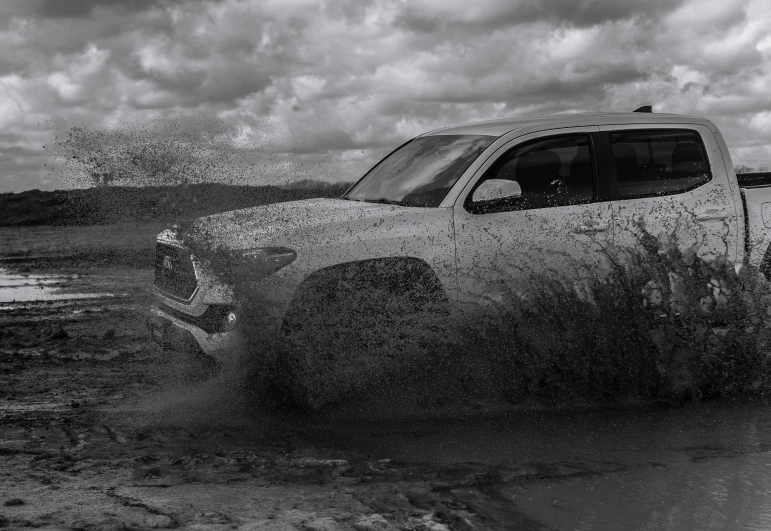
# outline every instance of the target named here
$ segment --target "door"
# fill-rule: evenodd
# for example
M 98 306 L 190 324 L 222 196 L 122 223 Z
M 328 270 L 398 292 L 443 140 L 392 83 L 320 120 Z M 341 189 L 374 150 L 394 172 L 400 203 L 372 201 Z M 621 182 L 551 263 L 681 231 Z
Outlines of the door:
M 523 136 L 501 147 L 479 170 L 459 198 L 455 206 L 455 227 L 459 302 L 499 300 L 505 291 L 525 292 L 544 276 L 570 280 L 589 274 L 599 261 L 599 248 L 607 243 L 611 213 L 610 204 L 604 201 L 603 183 L 599 178 L 594 142 L 598 127 L 581 127 L 546 131 Z M 488 179 L 501 179 L 517 181 L 522 196 L 499 200 L 484 201 L 474 197 L 475 190 Z
M 634 246 L 639 240 L 641 227 L 660 240 L 675 243 L 683 250 L 691 249 L 704 258 L 725 257 L 732 261 L 736 260 L 737 242 L 740 235 L 739 220 L 722 158 L 710 159 L 707 153 L 721 153 L 713 133 L 707 127 L 685 124 L 640 124 L 627 126 L 602 126 L 604 144 L 611 159 L 608 163 L 616 177 L 612 181 L 613 228 L 617 245 Z

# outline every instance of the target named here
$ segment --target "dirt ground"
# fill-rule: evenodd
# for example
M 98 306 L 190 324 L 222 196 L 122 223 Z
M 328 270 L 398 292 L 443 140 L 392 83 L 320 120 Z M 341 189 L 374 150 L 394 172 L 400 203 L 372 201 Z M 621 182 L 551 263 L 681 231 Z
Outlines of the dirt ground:
M 771 521 L 771 410 L 766 402 L 701 405 L 670 411 L 528 412 L 515 418 L 474 403 L 407 413 L 386 405 L 377 415 L 365 405 L 330 414 L 303 415 L 272 410 L 262 402 L 239 366 L 210 377 L 188 382 L 179 377 L 206 368 L 183 359 L 168 359 L 151 347 L 145 325 L 146 310 L 152 302 L 150 261 L 157 224 L 78 228 L 35 227 L 0 229 L 0 528 L 81 529 L 303 529 L 307 530 L 648 529 L 770 529 Z M 27 295 L 20 286 L 32 284 L 50 296 Z M 83 294 L 104 294 L 93 298 L 77 298 Z
M 469 465 L 427 466 L 400 463 L 335 443 L 340 430 L 325 430 L 323 421 L 267 411 L 257 403 L 238 374 L 222 373 L 211 381 L 179 382 L 180 362 L 165 360 L 149 343 L 144 321 L 151 298 L 152 271 L 141 262 L 158 226 L 3 229 L 3 269 L 22 275 L 56 274 L 51 287 L 60 293 L 109 293 L 109 298 L 0 303 L 0 504 L 0 527 L 99 529 L 181 528 L 196 529 L 484 529 L 507 528 L 538 529 L 542 526 L 520 514 L 495 491 L 501 475 L 517 476 L 518 470 Z M 359 430 L 354 422 L 348 434 Z

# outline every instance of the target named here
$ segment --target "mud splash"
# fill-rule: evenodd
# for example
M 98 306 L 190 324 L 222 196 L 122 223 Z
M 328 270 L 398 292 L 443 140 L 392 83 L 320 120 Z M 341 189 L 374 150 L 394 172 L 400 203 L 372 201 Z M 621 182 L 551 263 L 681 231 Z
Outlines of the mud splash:
M 681 403 L 693 400 L 739 395 L 761 395 L 771 387 L 771 364 L 766 350 L 771 341 L 771 296 L 765 276 L 749 267 L 738 270 L 724 259 L 700 258 L 694 250 L 682 249 L 674 235 L 658 240 L 639 227 L 637 247 L 603 249 L 608 274 L 585 274 L 580 281 L 555 275 L 532 274 L 527 293 L 510 286 L 496 305 L 450 314 L 416 311 L 414 304 L 391 303 L 392 297 L 364 279 L 344 274 L 311 286 L 316 291 L 303 295 L 316 306 L 297 316 L 297 332 L 284 328 L 282 341 L 267 344 L 263 326 L 248 326 L 254 344 L 271 346 L 254 350 L 251 359 L 264 364 L 275 363 L 281 387 L 307 406 L 315 409 L 367 400 L 408 401 L 430 407 L 476 400 L 511 403 L 534 399 L 548 405 Z M 249 278 L 250 267 L 240 267 L 232 254 L 189 237 L 185 241 L 223 283 L 234 285 L 239 305 L 247 315 L 268 315 L 276 309 L 260 291 L 265 284 Z M 421 299 L 421 294 L 408 293 L 405 300 Z
M 266 406 L 260 401 L 259 390 L 253 386 L 246 375 L 240 372 L 237 366 L 226 366 L 209 378 L 205 377 L 206 360 L 186 359 L 169 360 L 169 365 L 156 368 L 163 376 L 164 386 L 132 405 L 129 411 L 139 425 L 151 427 L 164 427 L 200 430 L 248 429 L 257 430 L 263 426 L 268 418 L 265 414 Z M 182 374 L 194 374 L 190 370 L 191 366 L 197 367 L 195 373 L 198 381 L 190 377 L 184 378 Z
M 250 349 L 241 370 L 253 375 L 256 387 L 273 387 L 315 409 L 372 399 L 401 400 L 428 408 L 477 400 L 515 403 L 532 398 L 547 404 L 642 402 L 661 401 L 672 403 L 739 394 L 763 394 L 769 386 L 767 309 L 771 306 L 765 282 L 755 270 L 738 277 L 731 264 L 719 261 L 708 263 L 669 244 L 677 238 L 656 240 L 641 230 L 636 249 L 613 249 L 606 258 L 614 265 L 609 279 L 590 276 L 583 284 L 538 274 L 529 279 L 534 292 L 524 298 L 512 285 L 495 308 L 476 308 L 462 315 L 403 314 L 395 318 L 381 301 L 384 293 L 365 282 L 348 290 L 344 297 L 330 296 L 351 279 L 336 279 L 337 284 L 322 283 L 309 298 L 322 300 L 320 307 L 335 308 L 326 319 L 307 320 L 319 312 L 295 312 L 294 332 L 279 322 L 279 339 L 267 337 L 261 317 L 278 313 L 276 304 L 264 297 L 262 278 L 233 262 L 236 254 L 209 241 L 196 241 L 196 234 L 183 234 L 192 224 L 180 224 L 180 237 L 223 283 L 236 286 L 237 305 L 254 320 L 244 323 Z M 180 193 L 189 195 L 188 183 L 211 181 L 216 174 L 237 168 L 237 150 L 227 143 L 227 123 L 208 124 L 205 119 L 198 125 L 156 124 L 146 129 L 125 127 L 108 134 L 87 129 L 73 129 L 59 136 L 53 147 L 67 157 L 68 168 L 96 186 L 123 184 L 181 184 Z M 360 318 L 373 308 L 371 319 Z

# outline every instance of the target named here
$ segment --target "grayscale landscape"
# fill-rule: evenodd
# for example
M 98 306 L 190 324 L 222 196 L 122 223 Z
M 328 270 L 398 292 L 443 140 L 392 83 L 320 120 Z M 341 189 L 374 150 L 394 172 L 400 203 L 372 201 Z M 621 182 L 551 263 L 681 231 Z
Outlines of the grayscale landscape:
M 135 530 L 151 529 L 347 531 L 606 530 L 771 530 L 771 13 L 767 0 L 545 1 L 239 0 L 30 0 L 0 4 L 0 279 L 0 529 Z

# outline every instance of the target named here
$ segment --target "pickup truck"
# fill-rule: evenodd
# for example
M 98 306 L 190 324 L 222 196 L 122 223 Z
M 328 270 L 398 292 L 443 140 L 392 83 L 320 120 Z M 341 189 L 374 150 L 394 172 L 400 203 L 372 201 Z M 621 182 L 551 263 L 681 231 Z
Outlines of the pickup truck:
M 460 307 L 467 303 L 497 300 L 503 281 L 527 286 L 531 271 L 590 271 L 597 266 L 603 245 L 634 245 L 635 227 L 643 223 L 647 232 L 661 238 L 677 237 L 678 245 L 695 249 L 703 257 L 724 257 L 738 268 L 749 265 L 767 274 L 771 269 L 769 246 L 771 219 L 771 175 L 736 176 L 726 143 L 716 126 L 704 118 L 644 112 L 571 114 L 478 122 L 431 131 L 406 142 L 381 160 L 339 199 L 310 199 L 237 210 L 197 219 L 190 231 L 209 246 L 194 245 L 177 231 L 167 230 L 158 235 L 154 287 L 158 302 L 149 320 L 152 339 L 167 350 L 189 345 L 224 363 L 237 357 L 252 327 L 288 334 L 312 321 L 327 327 L 348 318 L 336 302 L 364 289 L 397 298 L 419 292 L 411 301 Z M 206 256 L 205 248 L 217 250 L 217 256 L 241 263 L 251 275 L 245 284 L 220 273 L 222 263 Z M 270 311 L 256 321 L 242 291 L 247 287 L 253 293 L 270 292 Z

